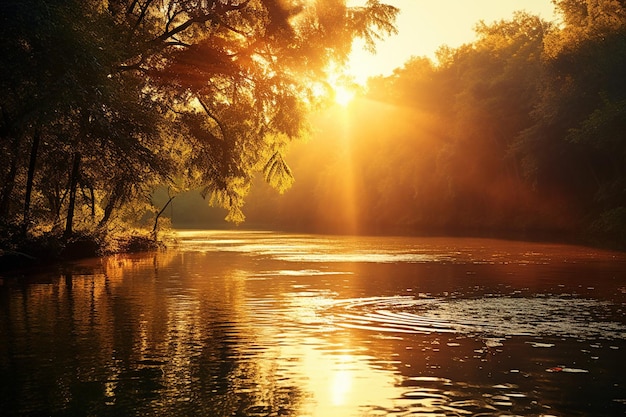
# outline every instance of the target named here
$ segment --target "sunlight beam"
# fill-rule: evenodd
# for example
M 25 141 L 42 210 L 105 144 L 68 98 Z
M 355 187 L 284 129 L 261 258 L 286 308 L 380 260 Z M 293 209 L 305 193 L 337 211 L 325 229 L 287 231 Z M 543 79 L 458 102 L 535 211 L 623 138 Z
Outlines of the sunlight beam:
M 336 85 L 338 86 L 334 86 L 334 101 L 341 106 L 344 107 L 348 106 L 352 102 L 356 95 L 355 91 L 346 87 L 341 85 Z

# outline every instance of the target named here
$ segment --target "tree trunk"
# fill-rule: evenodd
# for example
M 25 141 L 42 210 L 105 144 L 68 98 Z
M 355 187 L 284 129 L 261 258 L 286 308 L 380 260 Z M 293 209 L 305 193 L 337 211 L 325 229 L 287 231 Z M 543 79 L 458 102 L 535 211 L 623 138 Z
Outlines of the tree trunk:
M 64 234 L 64 238 L 70 238 L 73 232 L 72 228 L 76 196 L 79 177 L 80 172 L 79 171 L 81 158 L 81 154 L 77 151 L 74 156 L 71 174 L 70 179 L 69 198 L 66 225 Z
M 37 128 L 33 137 L 33 142 L 31 147 L 31 151 L 29 165 L 26 187 L 24 203 L 22 233 L 24 236 L 27 234 L 30 221 L 30 203 L 31 197 L 37 158 L 38 149 L 40 141 L 40 132 Z
M 162 214 L 170 204 L 175 197 L 176 196 L 171 196 L 163 207 L 156 216 L 153 228 L 152 233 L 153 238 L 156 240 L 158 225 L 158 221 L 160 217 Z
M 12 141 L 11 147 L 13 154 L 10 155 L 11 161 L 9 170 L 3 181 L 0 193 L 0 218 L 8 219 L 9 217 L 11 197 L 15 184 L 15 180 L 17 172 L 18 146 L 18 139 L 14 137 Z
M 109 198 L 106 206 L 104 210 L 104 214 L 98 225 L 99 228 L 103 228 L 107 224 L 114 209 L 119 199 L 122 194 L 122 187 L 121 182 L 118 182 L 111 194 Z
M 10 207 L 11 195 L 13 191 L 17 169 L 16 161 L 13 158 L 10 169 L 5 178 L 2 188 L 0 196 L 0 218 L 8 219 L 9 215 Z

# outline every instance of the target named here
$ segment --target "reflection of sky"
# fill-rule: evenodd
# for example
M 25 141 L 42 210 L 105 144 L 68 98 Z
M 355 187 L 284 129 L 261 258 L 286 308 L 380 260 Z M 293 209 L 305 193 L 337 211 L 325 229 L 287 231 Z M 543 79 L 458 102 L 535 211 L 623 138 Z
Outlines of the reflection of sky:
M 404 262 L 408 263 L 417 262 L 433 262 L 440 258 L 431 255 L 404 253 L 378 253 L 365 252 L 361 253 L 325 254 L 316 253 L 310 254 L 305 253 L 299 254 L 277 254 L 276 259 L 294 262 L 341 262 L 354 263 L 358 262 L 365 263 L 391 263 Z
M 328 265 L 279 262 L 275 256 L 242 256 L 241 251 L 171 251 L 145 256 L 107 258 L 99 268 L 105 270 L 48 285 L 29 286 L 28 298 L 22 290 L 12 294 L 10 323 L 16 335 L 16 352 L 39 352 L 27 358 L 24 374 L 33 379 L 44 370 L 59 373 L 37 383 L 28 381 L 35 392 L 51 380 L 60 381 L 57 400 L 69 402 L 86 394 L 77 389 L 83 384 L 102 384 L 88 394 L 101 397 L 83 400 L 119 408 L 133 400 L 144 414 L 177 415 L 240 415 L 341 416 L 428 413 L 471 415 L 541 391 L 536 384 L 559 386 L 561 373 L 582 368 L 599 379 L 613 370 L 592 368 L 623 352 L 626 324 L 613 322 L 617 316 L 611 302 L 567 294 L 522 295 L 493 284 L 493 295 L 476 298 L 458 296 L 421 296 L 405 289 L 424 278 L 416 270 L 438 277 L 437 263 L 401 270 L 388 263 L 380 268 L 370 262 L 386 262 L 375 256 L 397 255 L 395 262 L 402 263 L 403 255 L 438 255 L 446 252 L 388 240 L 367 240 L 361 245 L 350 239 L 312 238 L 310 247 L 302 236 L 282 246 L 277 243 L 289 239 L 265 234 L 224 233 L 209 235 L 204 232 L 191 235 L 192 247 L 203 239 L 223 248 L 249 247 L 257 239 L 269 241 L 269 251 L 299 255 L 314 247 L 312 256 L 327 255 Z M 367 265 L 358 268 L 332 263 L 331 257 L 346 259 L 355 254 L 370 256 Z M 519 246 L 516 260 L 530 257 L 554 258 L 554 254 Z M 449 285 L 478 279 L 463 268 L 445 270 L 460 273 Z M 539 404 L 531 410 L 503 408 L 513 414 L 540 415 Z M 580 338 L 579 344 L 563 346 L 567 337 Z M 471 256 L 487 259 L 475 246 Z M 381 270 L 393 272 L 378 279 Z M 38 331 L 19 330 L 27 325 Z
M 605 306 L 597 300 L 550 296 L 529 298 L 519 297 L 484 297 L 480 299 L 441 299 L 400 295 L 390 296 L 353 297 L 334 286 L 323 288 L 318 285 L 328 276 L 358 275 L 354 270 L 339 271 L 331 265 L 338 262 L 357 263 L 439 263 L 450 260 L 477 263 L 543 264 L 559 257 L 559 253 L 522 245 L 491 251 L 484 241 L 465 241 L 466 247 L 452 250 L 443 243 L 437 247 L 397 244 L 383 238 L 356 242 L 352 239 L 273 235 L 264 233 L 218 233 L 212 236 L 193 234 L 182 249 L 194 251 L 197 246 L 236 256 L 240 253 L 291 263 L 287 268 L 258 260 L 253 264 L 235 264 L 225 269 L 217 287 L 201 288 L 195 296 L 204 303 L 227 303 L 228 314 L 241 338 L 233 347 L 246 372 L 239 372 L 230 388 L 235 393 L 247 389 L 253 405 L 269 404 L 280 390 L 295 385 L 301 393 L 296 416 L 357 416 L 360 410 L 401 410 L 409 403 L 425 412 L 440 412 L 454 402 L 435 384 L 451 385 L 437 376 L 415 375 L 409 380 L 424 386 L 433 383 L 437 388 L 413 387 L 410 391 L 402 387 L 404 368 L 426 360 L 440 348 L 417 352 L 410 360 L 398 361 L 395 352 L 384 347 L 394 337 L 396 342 L 415 335 L 481 335 L 475 355 L 482 355 L 490 349 L 502 349 L 510 335 L 595 337 L 624 338 L 624 326 L 615 323 L 597 324 L 589 330 L 589 312 L 600 311 Z M 170 326 L 170 331 L 181 334 L 203 326 L 194 303 L 177 302 L 177 308 L 189 308 L 188 313 L 177 312 L 178 324 Z M 454 340 L 445 346 L 453 351 L 468 340 Z M 534 343 L 528 346 L 537 349 L 555 348 L 552 343 Z M 567 259 L 585 258 L 588 253 L 573 251 Z M 178 375 L 184 376 L 187 364 L 180 362 Z M 317 265 L 300 268 L 297 262 L 309 262 Z M 209 284 L 199 280 L 194 285 L 204 286 Z M 376 345 L 376 354 L 369 350 Z
M 183 251 L 194 251 L 209 252 L 214 251 L 243 253 L 254 256 L 267 256 L 274 259 L 298 262 L 334 263 L 338 262 L 355 263 L 439 263 L 443 262 L 499 265 L 520 264 L 560 265 L 581 262 L 608 262 L 626 264 L 626 257 L 624 253 L 597 250 L 579 246 L 544 243 L 471 238 L 430 238 L 364 237 L 282 234 L 258 231 L 177 231 L 178 248 Z
M 343 272 L 310 269 L 264 270 L 256 272 L 233 264 L 221 278 L 206 280 L 175 275 L 169 282 L 168 295 L 162 308 L 167 318 L 167 345 L 166 386 L 169 391 L 185 398 L 193 398 L 198 387 L 193 387 L 195 360 L 199 360 L 208 334 L 216 324 L 202 323 L 206 318 L 206 307 L 218 303 L 228 303 L 221 307 L 228 311 L 227 319 L 232 321 L 233 348 L 232 356 L 240 363 L 231 376 L 230 390 L 234 396 L 245 394 L 249 398 L 250 410 L 270 409 L 284 391 L 295 385 L 301 393 L 296 416 L 354 416 L 359 408 L 384 404 L 392 407 L 393 399 L 402 395 L 398 384 L 401 376 L 393 370 L 374 367 L 366 349 L 352 342 L 351 334 L 336 327 L 330 318 L 319 314 L 336 304 L 337 293 L 304 285 L 289 284 L 282 290 L 252 289 L 256 278 L 278 276 L 292 278 L 347 274 Z

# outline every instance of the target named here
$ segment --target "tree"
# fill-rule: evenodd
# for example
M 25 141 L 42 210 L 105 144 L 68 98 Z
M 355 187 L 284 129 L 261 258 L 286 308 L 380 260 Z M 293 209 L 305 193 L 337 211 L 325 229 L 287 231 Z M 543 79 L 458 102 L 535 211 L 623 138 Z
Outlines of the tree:
M 572 208 L 577 208 L 581 223 L 596 233 L 622 242 L 626 232 L 626 219 L 623 215 L 626 204 L 625 181 L 626 143 L 624 139 L 622 122 L 626 92 L 623 76 L 626 66 L 626 5 L 621 1 L 560 0 L 556 2 L 565 24 L 561 30 L 553 32 L 546 40 L 541 96 L 533 112 L 534 123 L 520 135 L 519 145 L 536 186 L 545 193 L 556 192 L 566 195 Z
M 326 67 L 332 62 L 345 62 L 354 36 L 363 37 L 371 47 L 377 37 L 394 32 L 395 8 L 371 0 L 361 7 L 346 7 L 344 0 L 322 1 L 303 6 L 296 2 L 272 0 L 145 1 L 129 0 L 61 0 L 52 3 L 28 0 L 0 5 L 0 50 L 5 58 L 0 65 L 2 174 L 0 186 L 0 216 L 5 222 L 16 223 L 18 212 L 14 201 L 23 201 L 22 220 L 25 230 L 31 218 L 41 226 L 46 219 L 52 227 L 64 227 L 66 238 L 73 234 L 77 222 L 88 228 L 107 227 L 115 211 L 139 198 L 146 198 L 157 183 L 180 187 L 201 187 L 214 203 L 227 207 L 231 221 L 243 220 L 241 208 L 254 171 L 264 170 L 268 180 L 280 188 L 288 185 L 291 175 L 282 155 L 288 142 L 305 134 L 307 111 L 316 105 L 315 84 L 323 84 Z
M 228 209 L 230 219 L 236 222 L 243 220 L 242 205 L 255 171 L 265 168 L 266 178 L 277 187 L 289 183 L 290 172 L 282 157 L 286 143 L 305 134 L 307 110 L 315 103 L 314 85 L 324 82 L 325 68 L 333 61 L 341 63 L 347 59 L 353 37 L 362 37 L 372 47 L 376 38 L 394 31 L 392 23 L 398 9 L 371 0 L 363 7 L 347 8 L 344 1 L 338 0 L 316 2 L 303 6 L 296 2 L 268 0 L 264 1 L 217 1 L 198 4 L 192 7 L 186 2 L 169 2 L 168 12 L 152 23 L 150 30 L 154 36 L 146 53 L 122 67 L 146 74 L 157 95 L 167 97 L 167 104 L 187 131 L 185 135 L 192 153 L 186 163 L 186 177 L 191 186 L 202 186 L 203 194 L 211 196 L 211 201 Z M 136 9 L 137 25 L 148 27 L 146 17 L 157 12 Z

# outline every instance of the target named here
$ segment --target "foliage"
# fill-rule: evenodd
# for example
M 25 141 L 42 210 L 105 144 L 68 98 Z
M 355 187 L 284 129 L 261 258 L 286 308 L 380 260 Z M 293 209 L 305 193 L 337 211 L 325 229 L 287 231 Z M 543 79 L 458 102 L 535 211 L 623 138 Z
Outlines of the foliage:
M 555 232 L 560 237 L 584 235 L 623 246 L 626 199 L 626 81 L 626 3 L 616 0 L 554 0 L 562 22 L 557 26 L 521 11 L 508 20 L 476 24 L 476 41 L 456 48 L 441 47 L 436 61 L 416 56 L 388 77 L 370 79 L 368 94 L 343 114 L 321 115 L 315 120 L 320 132 L 305 148 L 292 147 L 294 140 L 310 134 L 308 114 L 320 107 L 328 67 L 345 62 L 355 37 L 361 37 L 371 48 L 379 37 L 391 33 L 397 9 L 372 0 L 360 7 L 347 7 L 345 1 L 235 0 L 204 1 L 60 0 L 49 2 L 26 0 L 0 5 L 0 162 L 0 217 L 6 236 L 89 233 L 98 236 L 155 224 L 161 209 L 150 202 L 157 184 L 176 192 L 198 188 L 210 203 L 227 209 L 230 222 L 244 221 L 244 198 L 258 192 L 245 213 L 255 222 L 271 219 L 278 226 L 329 231 L 407 233 L 511 233 L 525 237 Z M 281 192 L 291 187 L 282 197 L 251 187 L 257 177 Z
M 344 0 L 305 2 L 282 0 L 137 1 L 133 0 L 59 0 L 52 2 L 29 0 L 0 4 L 0 114 L 0 219 L 7 225 L 20 225 L 22 234 L 63 233 L 67 240 L 77 231 L 100 234 L 115 230 L 120 222 L 133 227 L 145 222 L 146 207 L 155 186 L 165 184 L 178 190 L 200 187 L 212 203 L 228 208 L 231 221 L 241 222 L 243 201 L 255 172 L 265 170 L 267 181 L 283 191 L 293 180 L 282 155 L 290 141 L 307 135 L 307 112 L 318 104 L 314 86 L 324 82 L 325 70 L 332 62 L 345 62 L 354 37 L 362 37 L 372 48 L 376 38 L 393 32 L 396 8 L 371 0 L 361 7 L 347 7 Z
M 285 197 L 276 198 L 275 206 L 268 207 L 268 195 L 253 195 L 249 216 L 253 222 L 279 218 L 275 226 L 331 231 L 347 230 L 347 217 L 356 216 L 357 227 L 350 231 L 392 233 L 510 234 L 517 237 L 592 238 L 594 242 L 609 241 L 613 245 L 624 247 L 624 208 L 626 204 L 626 82 L 626 4 L 619 0 L 560 0 L 555 2 L 563 24 L 555 25 L 523 12 L 514 13 L 511 20 L 476 24 L 477 41 L 457 48 L 441 47 L 437 63 L 425 57 L 414 57 L 390 76 L 370 79 L 367 97 L 351 107 L 348 122 L 342 116 L 318 121 L 320 133 L 315 139 L 316 150 L 297 150 L 290 157 L 298 181 Z M 351 150 L 346 158 L 338 149 L 339 139 Z M 346 194 L 357 209 L 346 215 Z M 347 137 L 338 131 L 343 122 Z

